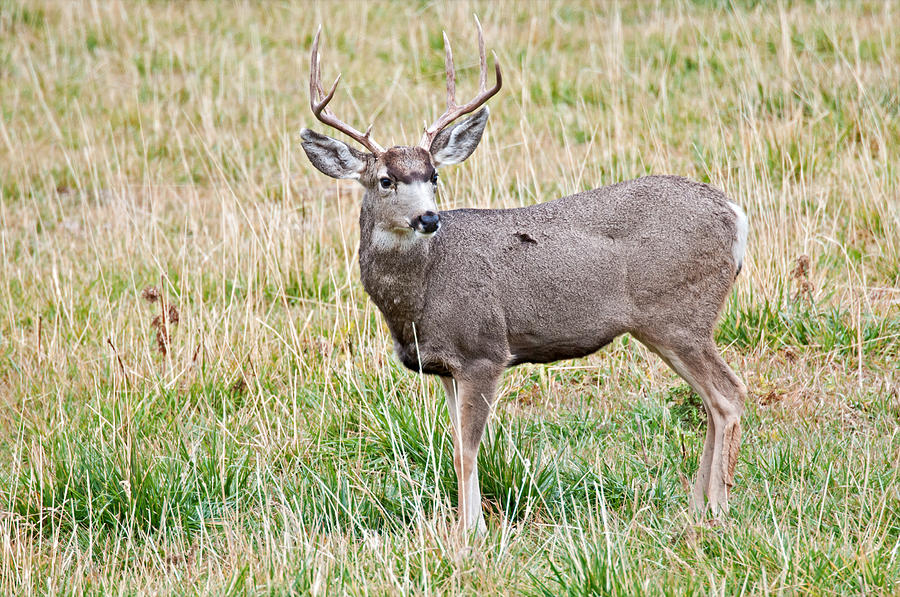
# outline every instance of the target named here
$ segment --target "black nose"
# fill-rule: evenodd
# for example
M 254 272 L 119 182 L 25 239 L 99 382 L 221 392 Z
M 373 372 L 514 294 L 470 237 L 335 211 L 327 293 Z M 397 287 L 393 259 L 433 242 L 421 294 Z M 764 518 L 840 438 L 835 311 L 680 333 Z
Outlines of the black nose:
M 439 227 L 439 222 L 440 218 L 439 215 L 431 211 L 427 211 L 418 218 L 420 231 L 427 234 L 433 233 L 437 231 Z

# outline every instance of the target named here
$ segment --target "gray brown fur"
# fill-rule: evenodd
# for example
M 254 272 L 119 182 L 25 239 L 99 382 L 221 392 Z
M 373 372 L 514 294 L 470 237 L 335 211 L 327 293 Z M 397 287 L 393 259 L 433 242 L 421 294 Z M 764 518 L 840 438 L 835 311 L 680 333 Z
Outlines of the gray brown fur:
M 361 231 L 360 258 L 364 286 L 389 323 L 404 363 L 414 370 L 444 374 L 461 372 L 470 358 L 485 358 L 488 345 L 490 361 L 500 367 L 525 362 L 547 362 L 588 355 L 624 332 L 646 337 L 670 328 L 710 338 L 718 314 L 737 269 L 730 255 L 735 236 L 734 215 L 720 191 L 679 177 L 646 177 L 524 208 L 501 210 L 464 209 L 440 212 L 442 228 L 430 241 L 382 254 L 368 242 L 378 209 L 364 198 L 360 220 Z

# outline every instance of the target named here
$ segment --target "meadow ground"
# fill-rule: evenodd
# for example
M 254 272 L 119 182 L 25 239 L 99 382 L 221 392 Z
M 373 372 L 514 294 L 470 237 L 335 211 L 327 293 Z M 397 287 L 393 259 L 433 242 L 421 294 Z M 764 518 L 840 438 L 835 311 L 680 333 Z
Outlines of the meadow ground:
M 754 2 L 305 4 L 58 2 L 0 2 L 0 593 L 318 594 L 451 593 L 473 594 L 900 593 L 900 182 L 900 6 L 895 2 L 783 2 L 765 9 Z M 440 384 L 405 371 L 393 359 L 388 331 L 362 290 L 356 263 L 358 188 L 315 173 L 298 145 L 298 129 L 312 124 L 307 95 L 308 52 L 317 24 L 323 23 L 323 76 L 344 75 L 334 106 L 358 127 L 372 120 L 381 143 L 415 143 L 422 122 L 444 110 L 442 28 L 454 41 L 462 96 L 476 85 L 475 11 L 506 75 L 481 146 L 467 163 L 442 171 L 441 206 L 520 206 L 648 173 L 677 173 L 718 185 L 745 208 L 751 222 L 748 255 L 716 340 L 750 389 L 731 516 L 719 525 L 687 516 L 688 485 L 697 465 L 704 430 L 697 397 L 661 361 L 626 336 L 587 360 L 515 368 L 503 378 L 492 443 L 479 457 L 489 534 L 477 548 L 461 552 L 452 528 L 456 492 Z

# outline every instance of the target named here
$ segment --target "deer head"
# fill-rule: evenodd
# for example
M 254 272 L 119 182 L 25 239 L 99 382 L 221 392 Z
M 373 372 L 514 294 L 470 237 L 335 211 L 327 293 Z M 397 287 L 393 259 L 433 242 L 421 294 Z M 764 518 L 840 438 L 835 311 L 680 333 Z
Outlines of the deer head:
M 326 94 L 322 85 L 318 49 L 321 26 L 317 33 L 311 51 L 310 78 L 310 107 L 319 121 L 345 134 L 368 150 L 363 152 L 339 140 L 305 129 L 301 131 L 302 147 L 313 165 L 323 173 L 334 178 L 355 179 L 367 190 L 365 199 L 374 215 L 374 225 L 383 242 L 402 241 L 417 237 L 430 237 L 441 227 L 435 199 L 439 168 L 464 161 L 472 154 L 480 141 L 488 118 L 488 108 L 484 107 L 470 118 L 451 126 L 460 117 L 476 110 L 500 90 L 502 82 L 501 71 L 494 56 L 496 82 L 493 88 L 486 89 L 487 69 L 482 28 L 476 17 L 480 58 L 480 91 L 474 99 L 462 105 L 457 104 L 455 94 L 455 72 L 450 44 L 445 32 L 444 37 L 447 86 L 447 109 L 434 123 L 426 127 L 418 146 L 394 146 L 385 150 L 370 137 L 372 125 L 363 133 L 337 118 L 328 106 L 336 91 L 340 75 Z

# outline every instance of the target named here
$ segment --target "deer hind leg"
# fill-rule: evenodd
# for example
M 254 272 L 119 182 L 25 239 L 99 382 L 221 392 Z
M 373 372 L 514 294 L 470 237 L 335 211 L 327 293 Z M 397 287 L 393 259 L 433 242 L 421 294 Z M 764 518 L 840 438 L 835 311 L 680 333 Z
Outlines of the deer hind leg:
M 704 445 L 698 469 L 692 490 L 692 494 L 691 505 L 695 512 L 702 512 L 705 508 L 706 499 L 711 473 L 712 456 L 715 448 L 715 430 L 714 419 L 711 415 L 707 406 L 707 400 L 703 397 L 703 408 L 707 415 L 707 427 Z
M 478 535 L 483 535 L 487 529 L 481 506 L 481 497 L 478 479 L 477 458 L 480 445 L 495 396 L 496 386 L 499 376 L 499 371 L 489 370 L 467 375 L 464 373 L 454 379 L 442 378 L 447 396 L 453 430 L 454 450 L 454 465 L 457 476 L 458 487 L 459 526 L 462 531 L 475 530 Z
M 744 385 L 723 360 L 712 340 L 707 340 L 695 346 L 683 346 L 675 347 L 661 343 L 651 343 L 651 348 L 662 356 L 666 362 L 700 394 L 707 414 L 707 432 L 700 464 L 692 493 L 692 502 L 695 510 L 702 512 L 708 508 L 712 513 L 727 512 L 730 489 L 733 485 L 741 437 L 740 418 L 746 393 Z

